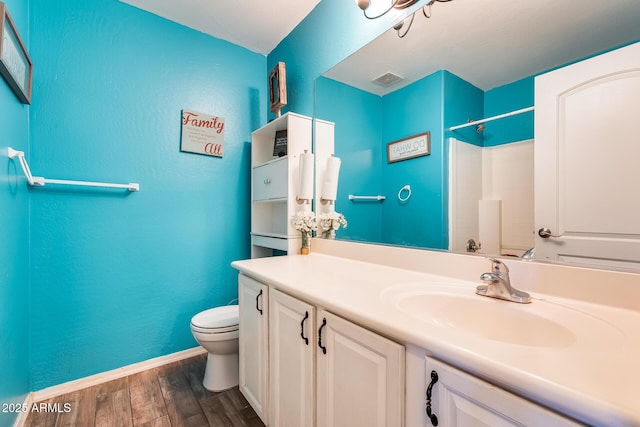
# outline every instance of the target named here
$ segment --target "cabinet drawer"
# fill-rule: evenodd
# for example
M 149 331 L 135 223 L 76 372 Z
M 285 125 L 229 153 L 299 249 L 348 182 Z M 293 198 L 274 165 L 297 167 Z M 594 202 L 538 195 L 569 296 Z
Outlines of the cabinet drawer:
M 284 158 L 283 160 L 278 161 L 259 166 L 253 169 L 252 187 L 253 189 L 253 200 L 256 201 L 283 198 L 287 198 L 287 162 Z

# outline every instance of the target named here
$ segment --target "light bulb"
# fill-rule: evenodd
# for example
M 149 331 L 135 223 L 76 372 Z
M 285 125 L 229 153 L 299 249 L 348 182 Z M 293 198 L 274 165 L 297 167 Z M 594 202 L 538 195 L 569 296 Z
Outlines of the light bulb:
M 371 1 L 369 0 L 355 0 L 359 8 L 364 11 L 365 10 L 370 6 Z

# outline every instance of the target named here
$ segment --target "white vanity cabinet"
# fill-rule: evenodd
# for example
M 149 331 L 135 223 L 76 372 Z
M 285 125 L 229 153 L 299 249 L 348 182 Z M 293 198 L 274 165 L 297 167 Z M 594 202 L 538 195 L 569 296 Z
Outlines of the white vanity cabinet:
M 240 329 L 240 389 L 267 426 L 276 427 L 292 426 L 301 427 L 348 427 L 357 426 L 400 427 L 404 425 L 404 398 L 405 358 L 403 346 L 322 309 L 274 289 L 268 289 L 268 310 L 261 305 L 266 302 L 267 286 L 240 273 L 239 279 Z M 269 399 L 262 396 L 263 381 L 268 381 Z M 263 353 L 264 337 L 268 337 L 268 355 Z M 268 333 L 264 329 L 264 317 L 268 312 Z M 268 372 L 264 372 L 264 363 L 268 359 Z M 262 314 L 258 312 L 257 307 L 262 308 Z M 269 408 L 264 407 L 268 399 Z
M 505 426 L 521 426 L 574 427 L 582 425 L 558 414 L 435 359 L 426 357 L 426 381 L 425 406 L 426 418 L 423 426 L 435 426 L 444 427 L 463 426 L 467 427 L 484 426 L 500 427 Z
M 312 152 L 312 118 L 289 112 L 253 132 L 251 139 L 251 252 L 252 258 L 271 256 L 274 249 L 289 253 L 296 253 L 300 246 L 300 234 L 289 223 L 296 209 L 297 203 L 296 199 L 299 176 L 300 155 L 306 151 Z M 274 159 L 274 147 L 276 132 L 286 131 L 286 155 Z
M 267 424 L 268 414 L 268 323 L 269 310 L 267 286 L 241 273 L 238 280 L 239 319 L 239 389 L 264 423 Z

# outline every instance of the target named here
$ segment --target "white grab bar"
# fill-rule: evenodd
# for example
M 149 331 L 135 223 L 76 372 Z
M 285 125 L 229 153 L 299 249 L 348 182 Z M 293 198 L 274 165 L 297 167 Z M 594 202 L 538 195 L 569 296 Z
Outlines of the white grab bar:
M 63 180 L 32 176 L 30 169 L 22 151 L 15 150 L 8 146 L 8 157 L 12 159 L 18 157 L 21 167 L 30 186 L 45 186 L 45 184 L 73 185 L 80 186 L 104 187 L 113 188 L 125 188 L 132 192 L 137 192 L 140 188 L 138 183 L 119 184 L 87 181 Z
M 351 195 L 351 193 L 348 197 L 349 200 L 354 201 L 383 201 L 387 198 L 386 197 L 382 195 L 368 196 L 363 196 Z

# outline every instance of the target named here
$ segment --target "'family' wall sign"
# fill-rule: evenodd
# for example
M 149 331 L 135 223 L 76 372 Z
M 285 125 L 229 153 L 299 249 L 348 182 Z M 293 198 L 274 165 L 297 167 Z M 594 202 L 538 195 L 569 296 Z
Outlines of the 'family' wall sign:
M 182 151 L 219 157 L 223 157 L 224 135 L 224 119 L 220 117 L 185 109 L 182 114 L 181 152 Z

